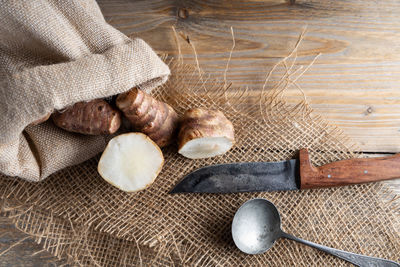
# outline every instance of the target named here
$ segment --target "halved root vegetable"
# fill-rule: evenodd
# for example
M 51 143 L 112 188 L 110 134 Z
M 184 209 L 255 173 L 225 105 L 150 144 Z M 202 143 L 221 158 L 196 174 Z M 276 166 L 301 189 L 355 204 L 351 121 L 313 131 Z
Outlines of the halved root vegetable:
M 127 192 L 136 192 L 144 189 L 154 182 L 155 179 L 161 170 L 164 162 L 163 154 L 159 147 L 147 136 L 141 133 L 127 133 L 115 137 L 110 140 L 103 153 L 98 164 L 98 172 L 107 182 L 120 189 Z
M 182 120 L 178 138 L 179 144 L 179 153 L 188 158 L 195 159 L 214 157 L 215 156 L 224 154 L 231 149 L 234 143 L 234 129 L 232 124 L 221 111 L 215 110 L 208 110 L 197 108 L 186 111 Z
M 114 108 L 104 100 L 100 99 L 96 99 L 88 102 L 79 102 L 61 112 L 55 112 L 52 116 L 53 122 L 59 127 L 67 131 L 90 135 L 111 134 L 115 133 L 119 128 L 121 124 L 121 115 L 119 111 Z
M 137 88 L 134 88 L 128 92 L 121 94 L 117 97 L 116 104 L 118 108 L 122 111 L 124 115 L 132 125 L 135 130 L 143 133 L 149 136 L 158 146 L 163 147 L 171 143 L 175 136 L 178 123 L 178 116 L 172 107 L 165 103 L 157 100 Z

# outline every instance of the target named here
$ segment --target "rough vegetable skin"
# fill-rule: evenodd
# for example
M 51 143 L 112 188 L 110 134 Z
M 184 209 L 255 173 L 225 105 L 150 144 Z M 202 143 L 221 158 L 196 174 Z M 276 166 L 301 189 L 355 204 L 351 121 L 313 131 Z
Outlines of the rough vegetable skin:
M 48 113 L 48 114 L 41 118 L 31 123 L 30 125 L 37 125 L 42 123 L 46 121 L 50 118 L 51 114 L 52 113 Z
M 160 148 L 170 144 L 174 139 L 178 125 L 179 119 L 177 114 L 172 107 L 165 103 L 155 99 L 138 88 L 134 88 L 128 92 L 119 95 L 116 100 L 116 105 L 122 112 L 132 125 L 135 130 L 143 133 L 150 137 Z
M 53 122 L 59 127 L 68 131 L 89 135 L 113 134 L 118 130 L 121 124 L 121 115 L 119 111 L 114 108 L 104 100 L 100 99 L 96 99 L 88 102 L 80 102 L 75 104 L 71 107 L 66 109 L 61 112 L 55 112 L 52 116 Z
M 183 147 L 192 141 L 197 139 L 198 142 L 194 148 L 200 151 L 204 148 L 203 156 L 198 158 L 209 157 L 222 154 L 226 152 L 219 144 L 222 140 L 229 145 L 223 146 L 229 150 L 234 143 L 234 129 L 233 125 L 220 110 L 208 110 L 199 108 L 195 108 L 186 111 L 182 118 L 178 138 L 179 152 L 185 156 L 190 158 L 190 155 L 181 152 L 184 151 Z M 201 138 L 207 139 L 208 145 L 212 144 L 212 147 L 207 148 L 207 145 L 202 146 L 201 142 Z

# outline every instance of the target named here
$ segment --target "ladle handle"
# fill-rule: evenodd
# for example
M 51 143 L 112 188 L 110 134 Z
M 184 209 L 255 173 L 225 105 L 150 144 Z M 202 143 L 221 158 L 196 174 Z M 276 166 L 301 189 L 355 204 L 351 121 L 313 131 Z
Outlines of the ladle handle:
M 357 254 L 336 249 L 325 246 L 301 239 L 286 233 L 282 231 L 282 237 L 292 240 L 296 241 L 309 246 L 320 250 L 340 258 L 353 264 L 362 267 L 367 266 L 376 267 L 380 266 L 385 267 L 399 267 L 400 265 L 396 262 L 384 259 L 373 257 L 366 256 Z

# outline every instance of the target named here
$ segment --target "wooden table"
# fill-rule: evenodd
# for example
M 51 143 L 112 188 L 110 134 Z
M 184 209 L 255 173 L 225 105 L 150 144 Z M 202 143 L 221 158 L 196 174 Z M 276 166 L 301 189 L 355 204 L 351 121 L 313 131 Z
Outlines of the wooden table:
M 369 0 L 362 1 L 354 0 L 341 1 L 331 0 L 298 0 L 293 6 L 283 0 L 251 1 L 191 1 L 153 0 L 149 1 L 113 0 L 98 0 L 99 4 L 107 21 L 130 37 L 141 37 L 160 53 L 176 54 L 177 52 L 172 26 L 183 36 L 181 40 L 183 57 L 189 62 L 193 62 L 194 56 L 189 41 L 196 47 L 200 64 L 204 70 L 217 77 L 222 77 L 232 44 L 231 27 L 233 27 L 236 43 L 228 75 L 229 80 L 240 86 L 247 86 L 252 90 L 260 90 L 266 73 L 281 57 L 287 56 L 294 46 L 297 39 L 303 28 L 307 26 L 307 33 L 299 50 L 298 64 L 308 64 L 316 54 L 323 53 L 310 69 L 297 82 L 303 89 L 309 102 L 316 112 L 341 128 L 358 143 L 362 151 L 378 155 L 400 152 L 400 2 L 396 0 L 375 1 Z M 46 253 L 34 256 L 29 256 L 35 251 L 40 250 L 39 246 L 26 239 L 20 246 L 16 246 L 0 258 L 0 266 L 38 266 L 46 264 L 58 264 Z M 3 218 L 0 222 L 0 252 L 23 236 L 10 226 L 9 222 Z M 290 101 L 297 101 L 300 93 L 292 88 L 285 93 Z

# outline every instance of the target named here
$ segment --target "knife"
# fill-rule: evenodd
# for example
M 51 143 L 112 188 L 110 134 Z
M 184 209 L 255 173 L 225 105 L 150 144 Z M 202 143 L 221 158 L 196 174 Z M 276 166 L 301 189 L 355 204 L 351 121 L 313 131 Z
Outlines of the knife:
M 278 162 L 250 162 L 223 164 L 213 165 L 201 168 L 185 176 L 182 181 L 178 183 L 170 193 L 228 193 L 249 192 L 270 191 L 293 190 L 342 186 L 356 184 L 392 179 L 400 177 L 400 153 L 392 156 L 375 158 L 347 159 L 327 164 L 320 167 L 316 167 L 311 164 L 307 148 L 299 151 L 299 159 L 294 159 Z

